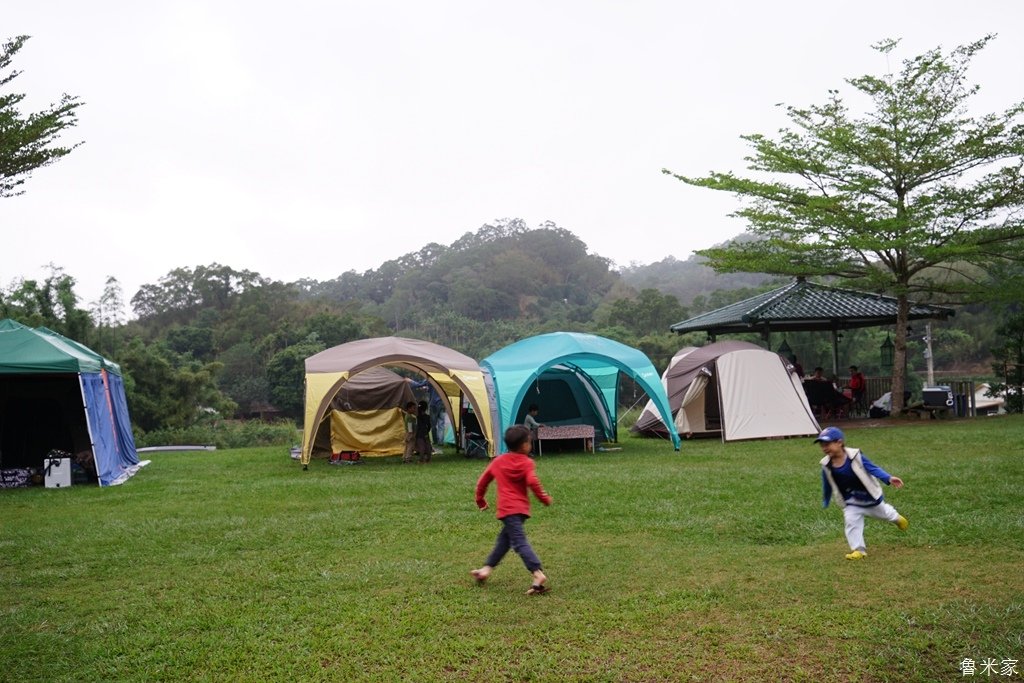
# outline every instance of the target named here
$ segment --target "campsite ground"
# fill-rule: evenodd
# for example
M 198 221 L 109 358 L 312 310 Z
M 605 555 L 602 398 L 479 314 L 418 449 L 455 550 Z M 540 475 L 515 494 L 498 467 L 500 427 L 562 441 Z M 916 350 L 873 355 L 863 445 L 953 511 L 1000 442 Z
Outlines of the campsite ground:
M 537 470 L 556 501 L 552 508 L 537 507 L 527 529 L 551 577 L 551 594 L 527 598 L 528 575 L 512 556 L 482 589 L 467 574 L 487 552 L 498 527 L 492 512 L 475 511 L 471 489 L 485 462 L 446 454 L 427 466 L 397 466 L 393 458 L 337 468 L 315 461 L 306 473 L 281 448 L 153 455 L 154 463 L 120 488 L 0 490 L 0 590 L 0 680 L 81 681 L 195 680 L 640 681 L 684 680 L 899 681 L 963 680 L 961 663 L 993 661 L 998 668 L 1024 659 L 1024 519 L 1020 491 L 1024 417 L 845 424 L 851 442 L 907 483 L 885 494 L 912 523 L 906 534 L 875 520 L 868 521 L 869 560 L 845 562 L 841 513 L 820 506 L 819 450 L 809 438 L 725 444 L 712 440 L 688 441 L 678 454 L 662 441 L 623 438 L 620 451 L 541 457 Z

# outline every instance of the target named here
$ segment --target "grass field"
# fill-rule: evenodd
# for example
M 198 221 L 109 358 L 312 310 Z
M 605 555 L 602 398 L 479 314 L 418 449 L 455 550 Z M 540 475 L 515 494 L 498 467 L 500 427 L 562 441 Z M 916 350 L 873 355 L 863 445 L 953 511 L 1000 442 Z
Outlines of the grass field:
M 472 487 L 485 462 L 447 454 L 428 466 L 400 466 L 391 458 L 343 468 L 315 461 L 305 473 L 284 448 L 155 454 L 151 465 L 122 487 L 0 490 L 0 681 L 966 681 L 959 664 L 971 658 L 986 681 L 1024 678 L 1024 418 L 1005 417 L 911 422 L 847 429 L 848 440 L 907 484 L 885 495 L 912 523 L 906 534 L 878 520 L 867 520 L 868 561 L 848 562 L 839 509 L 821 509 L 820 451 L 809 438 L 723 445 L 712 440 L 686 442 L 677 454 L 665 442 L 623 438 L 620 452 L 544 456 L 536 465 L 555 506 L 536 505 L 526 529 L 550 577 L 551 593 L 527 598 L 529 575 L 512 554 L 484 587 L 475 587 L 467 571 L 482 562 L 499 528 L 492 511 L 476 511 Z M 1019 660 L 1014 677 L 998 674 L 1009 660 Z M 989 658 L 999 663 L 986 678 L 980 664 Z

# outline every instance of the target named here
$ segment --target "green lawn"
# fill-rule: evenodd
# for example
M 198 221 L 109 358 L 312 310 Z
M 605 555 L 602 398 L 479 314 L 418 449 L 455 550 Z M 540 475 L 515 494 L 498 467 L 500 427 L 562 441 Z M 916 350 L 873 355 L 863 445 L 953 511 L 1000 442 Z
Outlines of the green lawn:
M 0 490 L 0 681 L 777 681 L 960 681 L 962 660 L 1019 660 L 1015 680 L 1024 674 L 1024 418 L 1005 417 L 911 422 L 847 429 L 849 441 L 907 484 L 885 495 L 912 523 L 906 534 L 877 520 L 867 520 L 868 561 L 848 563 L 839 509 L 821 509 L 820 451 L 809 438 L 723 445 L 711 440 L 685 442 L 679 454 L 664 442 L 624 438 L 619 452 L 544 456 L 537 471 L 556 503 L 548 509 L 536 503 L 527 531 L 551 578 L 552 593 L 527 598 L 529 575 L 512 554 L 483 588 L 474 585 L 467 571 L 483 562 L 499 526 L 492 512 L 476 511 L 472 487 L 485 462 L 446 454 L 428 466 L 400 466 L 393 457 L 347 468 L 316 462 L 304 473 L 283 448 L 151 455 L 153 462 L 123 487 Z

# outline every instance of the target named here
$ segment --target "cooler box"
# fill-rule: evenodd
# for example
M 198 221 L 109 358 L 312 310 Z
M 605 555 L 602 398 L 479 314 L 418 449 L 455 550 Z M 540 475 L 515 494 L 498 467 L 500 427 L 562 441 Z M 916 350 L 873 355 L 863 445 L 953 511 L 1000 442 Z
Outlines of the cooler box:
M 945 408 L 954 409 L 955 402 L 951 387 L 947 386 L 935 386 L 931 387 L 922 387 L 922 397 L 923 403 L 926 407 L 935 408 Z
M 54 488 L 69 487 L 71 484 L 71 458 L 50 458 L 46 457 L 43 461 L 45 488 Z

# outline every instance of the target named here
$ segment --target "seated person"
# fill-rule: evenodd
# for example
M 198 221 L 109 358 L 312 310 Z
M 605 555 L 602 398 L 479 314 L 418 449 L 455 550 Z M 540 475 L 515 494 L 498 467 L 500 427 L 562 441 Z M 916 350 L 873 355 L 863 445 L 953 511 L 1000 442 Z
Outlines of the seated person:
M 823 375 L 823 368 L 817 366 L 814 371 L 814 375 L 803 383 L 804 389 L 810 406 L 815 413 L 822 416 L 829 414 L 833 411 L 843 408 L 850 403 L 851 399 L 839 391 L 831 381 Z
M 813 373 L 808 379 L 808 381 L 824 382 L 828 382 L 828 379 L 824 375 L 824 369 L 820 366 L 814 367 Z

